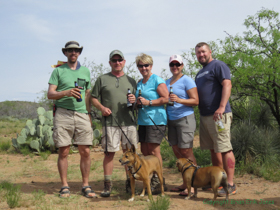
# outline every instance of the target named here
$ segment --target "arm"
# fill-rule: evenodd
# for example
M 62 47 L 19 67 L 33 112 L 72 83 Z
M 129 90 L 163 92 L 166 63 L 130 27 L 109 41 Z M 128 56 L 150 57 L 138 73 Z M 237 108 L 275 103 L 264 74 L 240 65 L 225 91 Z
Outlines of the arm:
M 157 89 L 157 93 L 158 93 L 160 97 L 158 99 L 152 100 L 152 106 L 160 106 L 167 103 L 169 98 L 169 93 L 167 87 L 165 83 L 162 83 L 158 85 Z M 140 97 L 138 98 L 141 99 L 142 104 L 148 106 L 149 104 L 149 100 L 144 99 L 146 98 Z
M 61 98 L 65 96 L 70 97 L 72 97 L 79 98 L 81 94 L 79 92 L 81 91 L 77 88 L 73 88 L 69 90 L 61 91 L 56 91 L 57 87 L 56 85 L 50 84 L 49 85 L 48 93 L 47 95 L 48 99 L 52 99 L 56 100 Z
M 231 90 L 232 86 L 231 81 L 232 80 L 226 79 L 225 78 L 221 84 L 223 86 L 222 89 L 222 94 L 219 108 L 215 111 L 213 118 L 215 121 L 218 120 L 218 117 L 222 117 L 223 114 L 225 110 L 225 108 L 231 94 Z
M 99 110 L 102 112 L 102 116 L 108 116 L 112 113 L 110 109 L 104 106 L 100 103 L 98 99 L 91 96 L 91 101 L 93 105 L 94 106 Z
M 189 99 L 183 99 L 179 98 L 176 94 L 171 94 L 170 97 L 170 101 L 172 101 L 182 104 L 186 106 L 197 106 L 199 103 L 199 99 L 197 89 L 196 87 L 193 88 L 186 91 L 189 97 Z

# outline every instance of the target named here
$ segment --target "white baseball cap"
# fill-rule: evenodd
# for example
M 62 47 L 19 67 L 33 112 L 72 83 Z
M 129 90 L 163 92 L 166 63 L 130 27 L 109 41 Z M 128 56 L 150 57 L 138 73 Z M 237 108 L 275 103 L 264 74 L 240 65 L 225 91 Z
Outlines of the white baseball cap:
M 181 65 L 183 62 L 183 60 L 181 56 L 179 55 L 175 55 L 177 54 L 173 55 L 172 55 L 169 60 L 169 64 L 170 63 L 173 61 L 178 61 Z

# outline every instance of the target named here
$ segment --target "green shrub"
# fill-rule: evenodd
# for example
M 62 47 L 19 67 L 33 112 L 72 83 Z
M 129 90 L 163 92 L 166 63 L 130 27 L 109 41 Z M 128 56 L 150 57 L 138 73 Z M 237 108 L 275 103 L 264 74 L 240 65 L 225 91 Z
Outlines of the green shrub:
M 201 166 L 202 167 L 210 166 L 211 164 L 211 154 L 209 150 L 201 150 L 200 147 L 196 147 L 198 148 L 193 148 L 193 153 L 196 159 L 197 165 Z
M 0 151 L 8 151 L 6 150 L 10 149 L 11 145 L 11 142 L 7 141 L 2 141 L 4 142 L 0 142 Z
M 160 146 L 162 159 L 163 161 L 163 166 L 165 167 L 174 168 L 176 165 L 176 160 L 177 160 L 176 156 L 175 156 L 172 148 L 167 141 L 163 141 Z
M 7 203 L 10 208 L 14 208 L 19 206 L 19 201 L 21 196 L 20 187 L 21 186 L 14 186 L 7 191 L 5 196 L 6 198 Z
M 7 181 L 2 181 L 0 184 L 0 190 L 4 190 L 6 191 L 5 196 L 7 203 L 8 204 L 10 208 L 14 208 L 19 206 L 19 202 L 21 194 L 20 190 L 20 186 L 14 185 L 11 183 Z
M 153 198 L 148 205 L 148 209 L 151 210 L 168 210 L 171 202 L 170 203 L 170 199 L 169 197 L 165 195 L 164 197 L 158 196 L 156 200 L 154 202 Z

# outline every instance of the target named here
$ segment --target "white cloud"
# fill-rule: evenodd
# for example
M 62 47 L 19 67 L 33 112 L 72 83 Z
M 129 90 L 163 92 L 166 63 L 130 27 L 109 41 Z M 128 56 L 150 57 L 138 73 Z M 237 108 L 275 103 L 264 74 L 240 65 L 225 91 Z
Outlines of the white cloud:
M 26 14 L 22 14 L 18 16 L 18 20 L 21 25 L 25 31 L 27 31 L 29 34 L 34 36 L 41 41 L 52 42 L 55 35 L 55 29 L 51 29 L 49 22 L 44 19 L 40 19 L 40 18 L 34 15 Z

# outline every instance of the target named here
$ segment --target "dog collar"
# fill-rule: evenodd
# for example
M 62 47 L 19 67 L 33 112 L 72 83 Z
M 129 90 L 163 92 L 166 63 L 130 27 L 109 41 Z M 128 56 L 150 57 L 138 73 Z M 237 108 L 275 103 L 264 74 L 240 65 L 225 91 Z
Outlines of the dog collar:
M 132 173 L 131 171 L 131 173 L 134 179 L 136 179 L 134 175 L 139 171 L 142 165 L 140 164 L 139 168 L 135 171 L 137 172 Z

